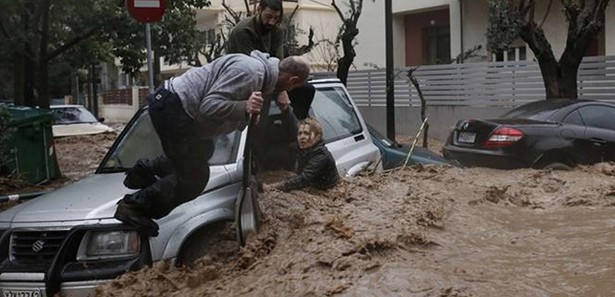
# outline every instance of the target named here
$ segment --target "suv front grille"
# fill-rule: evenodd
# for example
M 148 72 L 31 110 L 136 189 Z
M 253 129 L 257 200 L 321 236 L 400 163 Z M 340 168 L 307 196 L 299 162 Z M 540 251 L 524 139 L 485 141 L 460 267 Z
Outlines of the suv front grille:
M 11 235 L 10 250 L 10 257 L 11 261 L 17 264 L 48 265 L 52 262 L 66 236 L 69 231 L 14 231 Z

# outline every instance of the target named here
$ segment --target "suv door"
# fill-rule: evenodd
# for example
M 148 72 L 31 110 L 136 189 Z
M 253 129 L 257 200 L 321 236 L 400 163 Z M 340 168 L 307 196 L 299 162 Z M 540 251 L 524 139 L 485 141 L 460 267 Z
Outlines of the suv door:
M 321 83 L 315 82 L 316 92 L 311 108 L 310 114 L 320 121 L 323 126 L 323 137 L 326 145 L 336 160 L 341 175 L 352 175 L 364 168 L 371 162 L 377 162 L 379 154 L 378 150 L 373 144 L 362 119 L 350 97 L 341 83 Z

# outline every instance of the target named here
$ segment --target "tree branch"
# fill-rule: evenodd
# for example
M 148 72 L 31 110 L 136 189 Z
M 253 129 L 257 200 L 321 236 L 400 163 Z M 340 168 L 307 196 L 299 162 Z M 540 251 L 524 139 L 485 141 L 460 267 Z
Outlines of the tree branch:
M 233 25 L 236 25 L 241 19 L 241 13 L 238 13 L 234 11 L 231 7 L 227 5 L 225 0 L 223 0 L 222 3 L 222 5 L 225 9 L 231 16 L 233 18 L 232 22 L 225 14 L 225 17 L 226 21 Z
M 249 15 L 250 17 L 251 13 L 249 5 L 248 0 L 244 0 L 245 7 L 246 9 L 246 13 L 248 17 Z
M 331 4 L 334 8 L 338 14 L 340 18 L 343 22 L 345 21 L 345 17 L 337 5 L 335 0 L 332 0 Z
M 45 57 L 41 57 L 41 60 L 46 62 L 49 61 L 63 52 L 67 50 L 76 44 L 91 37 L 101 29 L 104 26 L 100 24 L 92 28 L 81 35 L 77 36 L 71 40 L 63 44 L 59 47 L 52 51 Z
M 0 19 L 0 31 L 4 37 L 8 39 L 9 37 L 8 33 L 4 24 L 3 19 Z
M 358 1 L 357 5 L 354 4 L 354 0 L 348 0 L 353 3 L 352 8 L 352 12 L 351 17 L 352 15 L 352 21 L 355 26 L 356 26 L 357 23 L 362 11 L 362 6 L 363 0 L 358 0 Z

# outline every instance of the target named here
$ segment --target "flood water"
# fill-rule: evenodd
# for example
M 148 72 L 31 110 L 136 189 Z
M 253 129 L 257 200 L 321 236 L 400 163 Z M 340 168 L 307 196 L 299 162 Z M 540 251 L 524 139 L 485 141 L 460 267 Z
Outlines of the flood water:
M 565 207 L 547 210 L 536 210 L 517 207 L 486 206 L 468 208 L 453 215 L 447 225 L 450 232 L 440 239 L 447 246 L 434 253 L 448 266 L 452 268 L 450 278 L 458 278 L 462 274 L 460 280 L 482 288 L 483 296 L 615 296 L 615 209 L 599 207 Z
M 615 167 L 615 163 L 563 172 L 528 170 L 504 171 L 475 168 L 417 168 L 394 174 L 356 178 L 328 192 L 267 193 L 260 201 L 266 221 L 257 237 L 240 251 L 211 256 L 199 267 L 190 271 L 156 268 L 122 278 L 115 285 L 101 289 L 105 296 L 131 296 L 140 294 L 145 290 L 158 296 L 267 296 L 367 296 L 382 297 L 401 296 L 434 297 L 536 297 L 615 296 Z

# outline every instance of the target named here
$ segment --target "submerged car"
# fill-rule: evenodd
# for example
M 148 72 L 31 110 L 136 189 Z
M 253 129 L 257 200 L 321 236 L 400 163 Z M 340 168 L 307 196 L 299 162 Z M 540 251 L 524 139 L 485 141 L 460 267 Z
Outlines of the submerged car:
M 467 119 L 458 121 L 451 131 L 443 151 L 445 157 L 459 162 L 463 165 L 509 169 L 517 168 L 558 169 L 566 170 L 580 164 L 591 164 L 604 161 L 615 161 L 615 104 L 606 102 L 587 100 L 560 100 L 535 101 L 518 107 L 506 113 L 497 119 Z
M 88 110 L 82 105 L 51 105 L 50 108 L 54 118 L 54 122 L 52 128 L 54 137 L 58 137 L 96 134 L 115 131 L 114 129 L 102 123 L 103 119 L 98 119 Z
M 243 157 L 247 129 L 215 138 L 215 152 L 209 162 L 211 166 L 210 180 L 200 196 L 178 207 L 157 222 L 160 228 L 158 236 L 150 238 L 113 218 L 118 200 L 131 191 L 123 185 L 124 173 L 141 158 L 158 156 L 163 152 L 145 107 L 137 113 L 118 137 L 94 174 L 70 185 L 15 206 L 0 214 L 0 296 L 52 296 L 58 292 L 66 296 L 93 296 L 95 286 L 107 282 L 128 271 L 137 270 L 160 260 L 169 260 L 177 264 L 189 264 L 204 253 L 212 233 L 221 223 L 236 221 L 236 201 L 242 187 Z M 317 90 L 310 113 L 323 123 L 325 144 L 335 158 L 340 174 L 346 175 L 355 173 L 371 164 L 377 164 L 380 155 L 377 147 L 373 145 L 366 125 L 343 85 L 337 80 L 312 81 Z
M 368 128 L 373 142 L 379 149 L 381 153 L 383 169 L 392 169 L 400 166 L 421 164 L 425 165 L 429 164 L 444 165 L 444 164 L 449 165 L 456 166 L 453 162 L 424 147 L 415 146 L 408 160 L 408 153 L 410 152 L 411 146 L 404 144 L 400 144 L 384 136 L 368 123 Z

